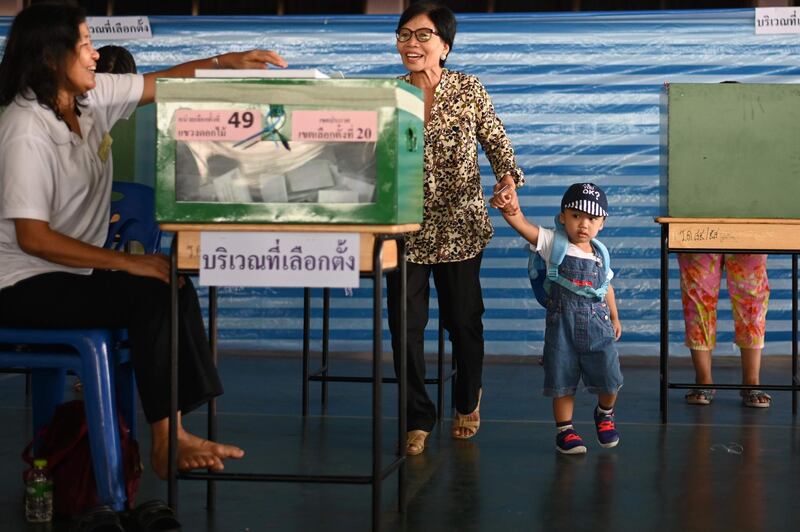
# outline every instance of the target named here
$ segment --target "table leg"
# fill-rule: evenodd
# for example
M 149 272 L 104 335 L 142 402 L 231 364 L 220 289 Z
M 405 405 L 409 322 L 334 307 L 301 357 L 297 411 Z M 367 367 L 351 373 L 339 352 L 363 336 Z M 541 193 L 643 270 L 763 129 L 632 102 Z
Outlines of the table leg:
M 444 362 L 445 354 L 444 331 L 442 323 L 442 318 L 441 309 L 439 309 L 438 331 L 437 350 L 437 420 L 439 423 L 443 419 L 444 413 Z
M 407 414 L 407 306 L 406 302 L 407 290 L 407 277 L 404 238 L 396 238 L 399 271 L 400 277 L 400 329 L 401 333 L 400 344 L 400 354 L 398 382 L 398 405 L 399 409 L 398 420 L 398 445 L 400 456 L 403 461 L 398 471 L 398 510 L 403 514 L 406 510 L 406 494 L 405 490 L 407 469 L 406 464 L 407 451 L 406 446 Z M 439 384 L 440 396 L 443 386 L 441 368 L 442 362 L 441 358 L 439 362 L 440 368 Z M 442 398 L 438 406 L 442 409 Z
M 321 406 L 323 415 L 327 414 L 328 392 L 328 381 L 325 379 L 328 375 L 329 349 L 330 323 L 330 288 L 326 286 L 323 290 L 323 313 L 322 346 L 322 373 L 323 379 L 321 382 Z
M 376 237 L 373 259 L 374 287 L 373 296 L 373 343 L 372 410 L 372 531 L 379 531 L 381 514 L 380 510 L 381 494 L 381 462 L 382 440 L 381 434 L 382 404 L 381 398 L 382 384 L 382 270 L 381 252 L 384 240 Z
M 661 224 L 660 262 L 660 382 L 660 404 L 661 420 L 662 424 L 667 424 L 668 404 L 668 384 L 669 374 L 668 367 L 669 345 L 669 283 L 668 224 Z
M 800 384 L 798 380 L 798 255 L 793 253 L 792 258 L 792 383 L 794 387 Z M 792 412 L 793 416 L 797 416 L 797 389 L 792 389 Z
M 303 335 L 302 358 L 302 416 L 305 417 L 308 415 L 309 402 L 309 369 L 310 347 L 310 288 L 306 287 L 303 292 Z
M 170 351 L 170 398 L 169 421 L 168 486 L 168 503 L 177 514 L 178 510 L 177 461 L 177 420 L 178 398 L 178 289 L 177 262 L 177 248 L 178 234 L 175 234 L 171 245 L 170 258 L 170 331 L 171 338 Z
M 213 364 L 218 368 L 218 330 L 217 315 L 218 309 L 217 286 L 211 286 L 208 293 L 209 301 L 209 340 Z M 217 441 L 217 433 L 218 429 L 217 420 L 217 400 L 213 398 L 208 402 L 207 413 L 207 439 L 211 441 Z M 208 510 L 213 510 L 215 507 L 216 485 L 215 481 L 207 479 L 206 494 L 207 501 L 206 506 Z

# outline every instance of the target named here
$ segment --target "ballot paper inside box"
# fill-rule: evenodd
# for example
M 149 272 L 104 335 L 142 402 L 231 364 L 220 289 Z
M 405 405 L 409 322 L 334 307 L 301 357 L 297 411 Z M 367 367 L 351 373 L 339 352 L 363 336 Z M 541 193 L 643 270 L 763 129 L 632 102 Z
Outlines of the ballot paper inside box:
M 396 224 L 422 221 L 422 102 L 419 90 L 399 80 L 163 79 L 157 81 L 158 164 L 156 201 L 158 221 L 168 222 Z

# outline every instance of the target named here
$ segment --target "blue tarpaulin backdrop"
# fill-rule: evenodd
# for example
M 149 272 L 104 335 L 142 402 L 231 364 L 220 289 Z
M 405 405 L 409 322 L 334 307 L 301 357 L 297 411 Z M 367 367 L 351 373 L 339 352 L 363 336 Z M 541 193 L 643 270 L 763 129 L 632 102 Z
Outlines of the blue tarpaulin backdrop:
M 659 229 L 653 221 L 659 206 L 659 95 L 664 82 L 716 83 L 725 80 L 766 83 L 800 83 L 800 41 L 797 35 L 756 36 L 753 10 L 567 14 L 458 15 L 459 29 L 447 66 L 480 76 L 508 130 L 529 183 L 519 193 L 526 216 L 549 226 L 567 184 L 590 179 L 607 190 L 611 214 L 601 235 L 610 249 L 616 276 L 614 281 L 624 332 L 619 345 L 621 354 L 655 355 L 659 344 Z M 347 77 L 391 77 L 404 73 L 393 40 L 397 16 L 284 17 L 151 17 L 152 41 L 119 41 L 133 52 L 142 71 L 151 71 L 191 59 L 257 47 L 278 50 L 293 68 L 315 68 L 330 74 L 340 72 Z M 482 274 L 486 311 L 484 319 L 487 355 L 538 355 L 543 342 L 544 310 L 532 299 L 526 275 L 523 241 L 493 212 L 496 236 L 485 253 Z M 302 324 L 302 289 L 220 289 L 220 337 L 222 347 L 299 350 Z M 371 281 L 366 281 L 351 295 L 333 289 L 331 349 L 367 351 L 371 348 Z M 772 256 L 769 261 L 771 291 L 766 354 L 790 353 L 791 270 L 789 257 Z M 673 257 L 670 274 L 670 341 L 673 353 L 688 353 L 682 346 L 683 332 L 677 266 Z M 734 353 L 730 305 L 722 291 L 717 353 Z M 435 352 L 437 308 L 434 300 L 426 342 L 429 353 Z M 321 289 L 314 291 L 314 339 L 319 339 L 321 327 Z M 495 180 L 485 158 L 480 161 L 487 192 Z M 137 148 L 139 161 L 153 159 L 152 145 Z M 137 181 L 152 182 L 152 173 L 137 169 Z M 0 19 L 0 35 L 7 35 L 10 19 Z

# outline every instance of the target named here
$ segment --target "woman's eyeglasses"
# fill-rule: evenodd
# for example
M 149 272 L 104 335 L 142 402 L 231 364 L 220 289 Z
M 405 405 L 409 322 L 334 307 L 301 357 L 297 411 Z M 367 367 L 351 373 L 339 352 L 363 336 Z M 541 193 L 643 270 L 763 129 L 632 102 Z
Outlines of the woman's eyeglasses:
M 439 33 L 432 29 L 428 28 L 420 28 L 413 31 L 407 28 L 402 28 L 396 31 L 396 39 L 400 42 L 405 42 L 409 40 L 413 34 L 419 42 L 426 42 L 430 40 L 433 35 L 439 35 Z

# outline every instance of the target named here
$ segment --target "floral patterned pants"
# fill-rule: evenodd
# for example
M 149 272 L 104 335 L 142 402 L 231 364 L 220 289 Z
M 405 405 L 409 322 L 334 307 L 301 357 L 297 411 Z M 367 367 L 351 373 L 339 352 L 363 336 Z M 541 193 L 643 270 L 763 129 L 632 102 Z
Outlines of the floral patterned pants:
M 770 291 L 766 271 L 767 256 L 760 254 L 730 254 L 680 253 L 678 257 L 687 346 L 694 350 L 711 350 L 715 347 L 717 316 L 717 306 L 723 269 L 727 271 L 727 285 L 731 302 L 735 333 L 735 343 L 741 348 L 763 348 L 764 343 L 766 316 Z

